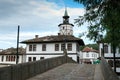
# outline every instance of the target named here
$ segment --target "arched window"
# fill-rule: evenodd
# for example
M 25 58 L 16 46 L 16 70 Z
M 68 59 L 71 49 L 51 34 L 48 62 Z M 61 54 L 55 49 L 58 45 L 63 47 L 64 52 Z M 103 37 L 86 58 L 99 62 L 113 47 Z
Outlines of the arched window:
M 9 59 L 8 55 L 7 57 L 6 55 L 6 61 L 10 60 Z
M 108 53 L 108 45 L 104 45 L 104 53 Z
M 11 54 L 11 61 L 13 61 L 13 57 L 14 58 Z
M 13 61 L 15 61 L 16 56 L 14 56 Z

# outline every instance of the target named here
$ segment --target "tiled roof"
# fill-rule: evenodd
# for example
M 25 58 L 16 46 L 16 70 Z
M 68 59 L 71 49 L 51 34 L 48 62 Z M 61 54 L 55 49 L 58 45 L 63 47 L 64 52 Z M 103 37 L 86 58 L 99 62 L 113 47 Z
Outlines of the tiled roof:
M 0 54 L 5 54 L 8 55 L 6 54 L 15 55 L 17 53 L 16 48 L 8 48 L 8 49 L 1 51 Z M 25 49 L 21 47 L 18 49 L 18 54 L 22 54 L 21 55 L 26 53 Z
M 81 51 L 84 52 L 98 52 L 96 53 L 100 52 L 96 50 L 88 47 L 86 47 Z
M 42 37 L 37 38 L 39 37 L 31 39 L 20 42 L 23 43 L 27 43 L 25 44 L 30 43 L 47 43 L 60 42 L 66 42 L 64 41 L 69 42 L 77 42 L 81 45 L 84 45 L 84 43 L 82 39 L 77 38 L 73 36 L 69 36 L 57 35 L 59 36 L 56 35 L 52 36 L 54 35 L 50 36 L 46 36 Z

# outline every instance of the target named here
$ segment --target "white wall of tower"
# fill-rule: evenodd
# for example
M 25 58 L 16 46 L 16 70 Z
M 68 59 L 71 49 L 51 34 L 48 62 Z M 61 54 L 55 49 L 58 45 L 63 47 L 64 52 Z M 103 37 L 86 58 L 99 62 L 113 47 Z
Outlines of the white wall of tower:
M 60 35 L 73 35 L 73 26 L 69 24 L 64 24 L 60 26 L 59 27 L 59 31 Z

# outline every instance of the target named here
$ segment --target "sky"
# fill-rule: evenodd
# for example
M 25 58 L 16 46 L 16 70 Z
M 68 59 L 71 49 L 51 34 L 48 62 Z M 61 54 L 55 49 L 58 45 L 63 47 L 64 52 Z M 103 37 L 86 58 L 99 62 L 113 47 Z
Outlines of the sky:
M 83 5 L 73 1 L 74 0 L 0 0 L 0 49 L 6 49 L 12 47 L 16 47 L 17 45 L 17 29 L 19 24 L 20 26 L 20 40 L 18 41 L 22 42 L 21 41 L 34 38 L 36 36 L 34 35 L 39 35 L 39 37 L 46 36 L 55 35 L 59 32 L 59 28 L 58 26 L 61 22 L 62 24 L 62 16 L 64 15 L 65 7 L 67 7 L 68 14 L 70 17 L 70 23 L 74 24 L 74 30 L 73 32 L 74 36 L 78 37 L 79 35 L 79 33 L 86 32 L 87 30 L 86 24 L 80 27 L 73 23 L 76 22 L 73 20 L 79 17 L 77 16 L 80 16 L 84 14 L 85 12 Z M 87 38 L 84 36 L 81 38 L 83 39 L 85 44 L 89 44 L 94 42 L 92 41 L 91 41 Z M 21 43 L 19 44 L 20 48 L 21 46 L 25 47 L 25 44 L 21 44 Z

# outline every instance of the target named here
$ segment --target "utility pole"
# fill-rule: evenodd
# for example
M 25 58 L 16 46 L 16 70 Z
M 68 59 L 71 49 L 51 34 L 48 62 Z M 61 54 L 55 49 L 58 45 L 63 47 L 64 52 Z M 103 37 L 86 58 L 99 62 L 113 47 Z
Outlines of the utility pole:
M 64 43 L 65 47 L 64 49 L 64 53 L 66 60 L 66 64 L 67 62 L 67 51 L 66 46 L 67 48 L 66 43 L 66 35 L 64 35 L 64 40 L 65 38 Z
M 17 38 L 17 47 L 16 60 L 16 64 L 18 64 L 19 54 L 18 55 L 19 51 L 18 53 L 19 47 L 19 36 L 20 26 L 18 25 Z
M 116 72 L 116 55 L 115 57 L 116 51 L 116 46 L 115 42 L 116 44 L 115 39 L 115 29 L 113 27 L 113 35 L 112 33 L 113 41 L 113 60 L 114 64 L 113 62 L 114 68 L 114 72 Z M 112 28 L 113 26 L 113 21 L 112 23 Z

